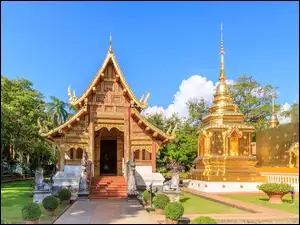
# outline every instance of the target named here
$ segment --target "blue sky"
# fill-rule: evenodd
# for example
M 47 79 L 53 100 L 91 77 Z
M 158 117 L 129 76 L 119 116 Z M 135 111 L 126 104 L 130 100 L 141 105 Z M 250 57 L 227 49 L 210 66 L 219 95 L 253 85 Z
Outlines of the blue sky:
M 67 101 L 67 89 L 70 84 L 76 90 L 77 96 L 81 95 L 93 78 L 106 55 L 109 45 L 109 32 L 113 34 L 113 48 L 127 81 L 138 98 L 145 92 L 150 91 L 151 95 L 149 102 L 150 106 L 160 106 L 166 109 L 174 100 L 174 94 L 179 92 L 183 80 L 187 80 L 194 75 L 198 75 L 214 82 L 218 81 L 219 65 L 220 22 L 223 22 L 225 53 L 225 69 L 228 80 L 232 80 L 244 74 L 251 75 L 261 84 L 273 84 L 279 87 L 277 104 L 299 100 L 299 2 L 1 2 L 1 73 L 9 78 L 24 77 L 32 81 L 35 87 L 43 93 L 48 101 L 50 94 Z

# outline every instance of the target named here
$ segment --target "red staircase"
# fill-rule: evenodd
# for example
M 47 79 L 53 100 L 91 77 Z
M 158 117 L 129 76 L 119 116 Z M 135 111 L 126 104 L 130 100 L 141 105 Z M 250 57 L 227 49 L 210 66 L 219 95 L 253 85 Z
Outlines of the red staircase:
M 109 199 L 107 198 L 123 199 L 127 197 L 127 195 L 125 179 L 123 176 L 102 176 L 98 177 L 94 177 L 91 184 L 89 198 L 92 199 Z

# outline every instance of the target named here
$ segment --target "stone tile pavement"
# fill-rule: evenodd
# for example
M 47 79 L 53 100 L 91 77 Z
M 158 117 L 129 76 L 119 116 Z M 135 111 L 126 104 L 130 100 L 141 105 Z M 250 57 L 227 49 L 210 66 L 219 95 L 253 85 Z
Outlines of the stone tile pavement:
M 157 224 L 156 220 L 148 214 L 139 203 L 138 201 L 127 201 L 123 199 L 96 199 L 98 200 L 82 201 L 77 201 L 61 216 L 53 224 Z

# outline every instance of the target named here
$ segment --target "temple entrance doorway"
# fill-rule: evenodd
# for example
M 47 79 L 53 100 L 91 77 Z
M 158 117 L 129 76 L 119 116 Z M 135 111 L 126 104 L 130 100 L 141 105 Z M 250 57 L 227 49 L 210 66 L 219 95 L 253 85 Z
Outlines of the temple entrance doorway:
M 96 130 L 95 135 L 94 161 L 94 177 L 101 176 L 123 176 L 124 167 L 123 163 L 124 159 L 124 134 L 125 133 L 114 127 L 108 130 L 106 127 L 103 127 L 98 130 Z
M 115 140 L 101 140 L 100 147 L 101 145 L 100 158 L 100 174 L 104 176 L 105 175 L 117 175 L 117 141 Z

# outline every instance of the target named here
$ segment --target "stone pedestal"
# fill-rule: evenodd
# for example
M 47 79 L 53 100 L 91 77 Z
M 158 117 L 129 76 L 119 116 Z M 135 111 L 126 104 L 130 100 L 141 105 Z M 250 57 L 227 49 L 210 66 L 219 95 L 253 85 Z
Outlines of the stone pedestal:
M 33 202 L 36 203 L 41 204 L 44 199 L 45 198 L 51 195 L 51 190 L 41 190 L 39 191 L 33 191 Z
M 182 196 L 182 192 L 178 190 L 173 190 L 175 191 L 171 190 L 163 190 L 163 193 L 167 195 L 170 199 L 170 202 L 179 202 L 180 196 L 181 194 Z
M 53 180 L 53 189 L 52 187 L 53 192 L 51 192 L 55 195 L 57 195 L 59 190 L 63 188 L 68 188 L 71 192 L 71 200 L 76 200 L 78 196 L 79 186 L 81 175 L 81 167 L 79 166 L 73 166 L 69 165 L 71 166 L 66 166 L 64 167 L 64 171 L 59 171 L 54 175 Z

